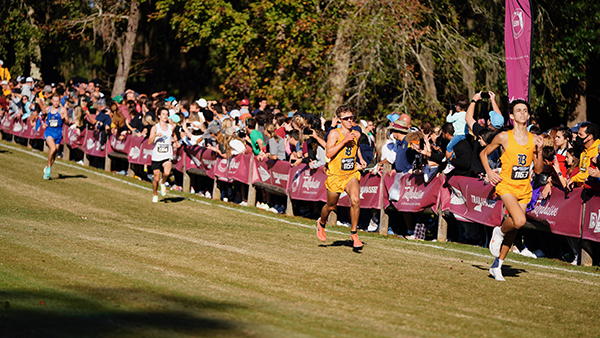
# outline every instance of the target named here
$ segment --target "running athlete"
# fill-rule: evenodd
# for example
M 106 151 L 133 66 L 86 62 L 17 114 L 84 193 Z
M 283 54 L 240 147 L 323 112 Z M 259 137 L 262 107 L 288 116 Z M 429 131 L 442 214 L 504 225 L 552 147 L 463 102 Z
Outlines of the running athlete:
M 154 174 L 153 183 L 153 197 L 152 202 L 158 202 L 158 196 L 157 192 L 159 183 L 160 181 L 160 192 L 162 196 L 165 196 L 167 191 L 165 184 L 166 179 L 170 176 L 172 166 L 173 150 L 172 141 L 173 127 L 168 123 L 169 111 L 167 108 L 161 108 L 159 112 L 159 123 L 152 127 L 148 140 L 148 144 L 153 144 L 154 146 L 152 153 L 152 161 L 151 168 Z M 162 180 L 160 177 L 162 171 Z
M 363 244 L 358 237 L 357 232 L 357 227 L 360 211 L 360 190 L 359 181 L 361 176 L 358 171 L 367 165 L 363 162 L 357 165 L 356 161 L 358 145 L 357 142 L 360 136 L 360 132 L 351 130 L 353 123 L 355 113 L 355 109 L 346 105 L 342 105 L 336 111 L 336 115 L 341 121 L 341 127 L 331 131 L 328 137 L 326 145 L 326 156 L 331 159 L 328 165 L 327 178 L 325 184 L 327 191 L 327 201 L 321 212 L 321 216 L 317 221 L 317 236 L 319 240 L 326 241 L 325 224 L 320 220 L 327 220 L 330 212 L 335 210 L 341 193 L 346 191 L 351 201 L 350 213 L 351 219 L 351 237 L 354 248 L 362 248 Z
M 43 178 L 47 180 L 51 178 L 51 170 L 52 166 L 55 161 L 58 147 L 62 140 L 63 132 L 63 121 L 68 121 L 67 110 L 60 105 L 60 96 L 58 93 L 54 93 L 51 98 L 51 106 L 47 108 L 45 119 L 43 126 L 45 127 L 44 138 L 49 150 L 47 166 L 43 169 Z
M 523 100 L 514 100 L 509 107 L 510 117 L 514 122 L 514 129 L 498 134 L 492 141 L 480 154 L 481 161 L 491 184 L 496 185 L 496 195 L 500 197 L 509 215 L 504 220 L 501 226 L 494 228 L 492 238 L 489 245 L 490 252 L 496 258 L 489 271 L 492 276 L 498 281 L 505 281 L 501 269 L 504 260 L 513 244 L 517 231 L 526 223 L 526 207 L 532 196 L 532 189 L 530 181 L 531 164 L 534 160 L 534 149 L 536 154 L 534 169 L 537 174 L 541 173 L 543 169 L 543 160 L 542 153 L 543 139 L 527 131 L 527 123 L 530 116 L 529 112 L 530 108 L 529 104 Z M 505 150 L 500 159 L 502 164 L 501 171 L 499 175 L 490 168 L 487 157 L 500 145 Z

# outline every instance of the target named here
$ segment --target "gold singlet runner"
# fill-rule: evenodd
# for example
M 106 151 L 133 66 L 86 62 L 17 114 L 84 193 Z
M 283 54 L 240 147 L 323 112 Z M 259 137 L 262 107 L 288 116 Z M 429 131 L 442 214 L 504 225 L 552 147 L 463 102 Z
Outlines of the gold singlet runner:
M 326 188 L 330 191 L 337 193 L 341 193 L 344 191 L 347 184 L 353 177 L 360 181 L 361 176 L 357 169 L 356 156 L 358 149 L 358 145 L 356 141 L 354 141 L 348 146 L 346 146 L 339 151 L 329 163 L 327 173 L 328 177 L 325 183 Z M 339 128 L 335 129 L 339 134 L 339 138 L 336 145 L 344 141 L 345 138 Z
M 526 204 L 530 201 L 532 194 L 532 188 L 529 177 L 531 166 L 533 159 L 535 146 L 532 134 L 528 132 L 528 141 L 526 145 L 520 145 L 515 139 L 513 130 L 507 131 L 508 140 L 508 144 L 507 148 L 500 158 L 502 164 L 500 176 L 502 180 L 496 187 L 496 194 L 499 196 L 507 194 L 511 194 L 515 196 L 520 204 Z

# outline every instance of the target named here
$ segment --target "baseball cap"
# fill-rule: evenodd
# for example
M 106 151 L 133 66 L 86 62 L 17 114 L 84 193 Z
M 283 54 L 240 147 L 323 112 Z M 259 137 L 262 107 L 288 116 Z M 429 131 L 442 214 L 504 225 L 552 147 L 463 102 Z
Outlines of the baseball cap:
M 191 129 L 195 130 L 199 130 L 202 124 L 201 122 L 197 121 L 193 121 L 191 124 Z
M 116 95 L 118 96 L 115 96 L 112 100 L 118 103 L 119 104 L 123 101 L 123 97 L 120 95 Z
M 250 117 L 252 117 L 252 115 L 250 113 L 246 112 L 247 113 L 243 113 L 240 117 L 240 120 L 242 121 L 246 121 L 244 120 Z
M 175 97 L 171 96 L 165 99 L 166 102 L 171 102 L 175 100 Z
M 220 129 L 218 125 L 214 124 L 208 128 L 205 133 L 204 135 L 203 133 L 203 138 L 207 138 L 211 137 L 212 134 L 218 134 L 220 131 Z
M 3 65 L 3 60 L 0 60 L 0 66 Z
M 235 109 L 233 110 L 232 110 L 229 114 L 231 118 L 233 118 L 240 117 L 241 115 L 240 111 L 236 109 Z
M 45 85 L 43 89 L 43 92 L 50 93 L 52 92 L 52 87 L 49 85 Z
M 504 125 L 504 119 L 502 115 L 501 114 L 494 111 L 490 111 L 489 113 L 490 121 L 491 124 L 494 128 L 499 129 Z
M 8 82 L 5 80 L 3 80 L 0 84 L 1 85 L 8 85 Z
M 385 117 L 392 123 L 396 122 L 397 119 L 398 121 L 399 115 L 395 113 L 391 114 L 389 114 Z
M 97 105 L 100 106 L 106 106 L 106 102 L 105 99 L 100 99 L 97 101 Z
M 208 106 L 207 101 L 203 98 L 202 98 L 195 102 L 202 108 L 206 108 Z
M 242 99 L 240 103 L 241 106 L 249 106 L 250 104 L 248 99 Z
M 230 136 L 234 134 L 236 132 L 236 128 L 233 126 L 229 126 L 231 127 L 226 128 L 224 132 L 226 136 L 227 135 Z
M 173 122 L 178 123 L 182 120 L 180 118 L 179 115 L 175 114 L 171 114 L 169 117 Z
M 26 80 L 26 82 L 34 82 L 33 78 L 31 77 L 27 77 Z

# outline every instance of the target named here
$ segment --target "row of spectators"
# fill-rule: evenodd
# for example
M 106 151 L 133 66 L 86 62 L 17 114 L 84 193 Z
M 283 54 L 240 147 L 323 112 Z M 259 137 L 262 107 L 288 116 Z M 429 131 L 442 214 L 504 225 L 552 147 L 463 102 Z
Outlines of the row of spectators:
M 48 85 L 30 78 L 19 78 L 2 82 L 2 96 L 0 100 L 0 112 L 35 125 L 37 120 L 43 119 L 51 94 L 55 92 L 61 96 L 61 103 L 67 110 L 69 127 L 80 132 L 90 128 L 122 139 L 128 135 L 147 137 L 151 128 L 156 122 L 156 112 L 165 106 L 170 112 L 169 122 L 174 125 L 174 141 L 179 145 L 198 145 L 206 147 L 226 158 L 243 153 L 252 153 L 260 159 L 288 161 L 292 167 L 304 163 L 315 169 L 326 166 L 325 145 L 329 132 L 338 126 L 340 121 L 335 118 L 327 120 L 320 115 L 301 112 L 296 105 L 285 111 L 273 106 L 265 99 L 258 99 L 252 108 L 248 99 L 239 101 L 179 100 L 162 92 L 146 95 L 129 90 L 112 98 L 107 97 L 95 82 Z M 417 127 L 412 125 L 410 115 L 397 113 L 390 114 L 375 127 L 377 121 L 356 119 L 353 128 L 361 133 L 357 161 L 367 166 L 365 170 L 380 174 L 384 164 L 391 164 L 393 174 L 423 174 L 426 182 L 440 174 L 476 177 L 487 180 L 479 155 L 497 134 L 510 128 L 499 108 L 493 92 L 475 94 L 470 101 L 464 94 L 459 96 L 444 125 L 436 126 L 426 120 Z M 532 175 L 532 184 L 535 191 L 531 206 L 540 198 L 547 198 L 553 185 L 567 190 L 579 185 L 595 190 L 600 173 L 596 167 L 599 142 L 598 127 L 591 123 L 585 123 L 573 129 L 562 126 L 543 132 L 535 122 L 529 126 L 530 132 L 543 136 L 545 141 L 543 154 L 546 167 L 541 175 Z M 405 213 L 390 228 L 390 232 L 415 238 L 414 231 L 425 224 L 436 224 L 429 217 Z M 486 246 L 488 229 L 482 225 L 458 221 L 457 241 Z M 514 249 L 532 257 L 531 251 L 538 251 L 536 257 L 543 255 L 543 243 L 526 238 Z M 489 100 L 492 109 L 485 119 L 475 120 L 475 108 L 483 100 Z M 275 212 L 283 212 L 282 204 L 272 203 L 270 195 L 264 192 L 259 206 Z M 364 216 L 362 226 L 367 230 L 376 231 L 378 222 L 377 212 Z M 500 169 L 501 149 L 487 156 L 491 169 Z M 580 250 L 575 240 L 570 240 L 570 261 L 576 263 Z M 237 188 L 237 193 L 231 196 L 236 202 L 245 203 Z M 539 250 L 529 250 L 523 243 L 537 242 L 528 245 Z

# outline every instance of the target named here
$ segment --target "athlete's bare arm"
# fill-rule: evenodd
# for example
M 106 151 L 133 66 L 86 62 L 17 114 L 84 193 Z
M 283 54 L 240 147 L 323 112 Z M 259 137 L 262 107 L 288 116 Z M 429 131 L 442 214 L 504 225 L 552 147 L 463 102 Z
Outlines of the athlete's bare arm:
M 538 135 L 533 135 L 534 139 L 534 143 L 536 147 L 536 153 L 534 167 L 534 171 L 538 174 L 542 173 L 544 167 L 542 149 L 543 151 L 543 142 L 544 142 L 542 137 Z
M 148 144 L 153 144 L 156 137 L 160 137 L 163 135 L 159 133 L 157 133 L 157 127 L 156 125 L 152 127 L 149 138 L 148 139 Z
M 330 132 L 326 147 L 326 157 L 331 158 L 335 157 L 336 154 L 344 148 L 347 144 L 358 140 L 358 132 L 354 131 L 349 132 L 347 136 L 345 137 L 344 142 L 341 142 L 336 145 L 335 143 L 339 140 L 339 133 L 332 132 L 334 131 Z
M 490 168 L 489 163 L 487 158 L 489 154 L 490 154 L 500 146 L 506 149 L 508 144 L 508 137 L 507 132 L 502 132 L 494 137 L 491 143 L 488 145 L 481 151 L 480 156 L 481 161 L 487 175 L 490 183 L 495 186 L 502 180 L 500 176 Z

